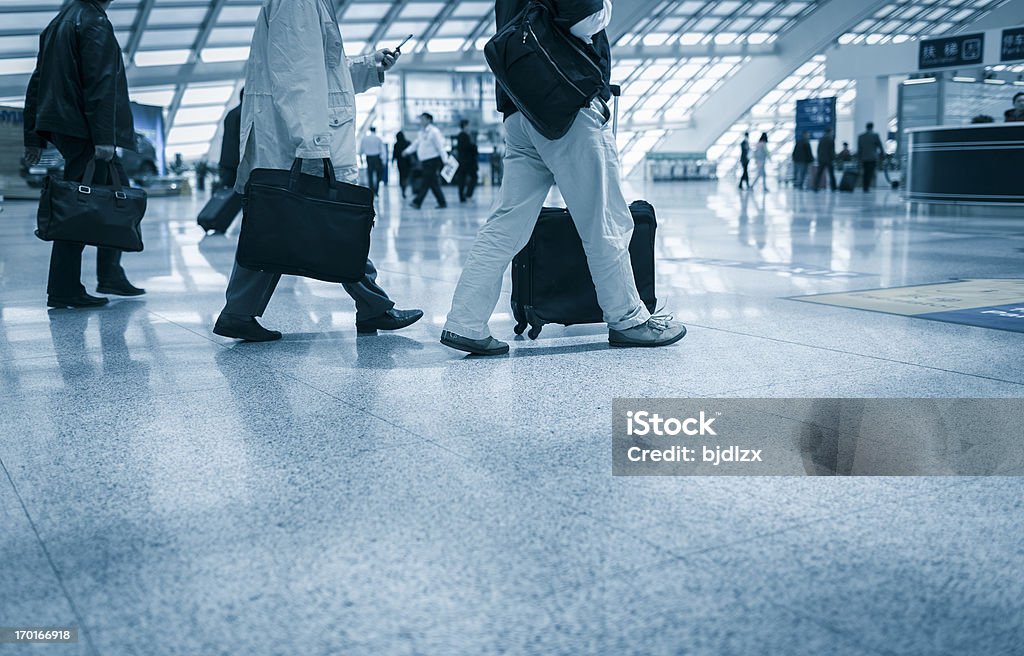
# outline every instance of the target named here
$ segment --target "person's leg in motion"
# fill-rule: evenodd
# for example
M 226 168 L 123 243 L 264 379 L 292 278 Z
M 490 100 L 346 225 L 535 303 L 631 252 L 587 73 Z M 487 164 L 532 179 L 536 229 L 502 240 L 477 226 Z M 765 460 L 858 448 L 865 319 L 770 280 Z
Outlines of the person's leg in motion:
M 97 293 L 124 296 L 137 296 L 145 294 L 145 289 L 139 288 L 130 283 L 121 264 L 122 251 L 115 249 L 100 247 L 97 251 Z M 96 171 L 96 178 L 100 179 L 102 170 L 102 184 L 112 184 L 111 168 L 115 168 L 122 185 L 129 184 L 127 175 L 119 158 L 115 158 L 111 163 L 103 163 L 97 162 Z
M 493 338 L 487 324 L 500 296 L 504 274 L 512 259 L 529 241 L 544 201 L 555 180 L 525 133 L 526 120 L 521 113 L 515 113 L 505 122 L 507 147 L 504 159 L 504 173 L 497 207 L 479 231 L 458 282 L 441 339 L 442 343 L 455 349 L 482 355 L 495 355 L 508 353 L 508 344 Z
M 422 203 L 431 187 L 429 180 L 432 171 L 434 171 L 433 165 L 434 159 L 421 162 L 420 169 L 420 178 L 417 186 L 414 182 L 413 189 L 414 194 L 412 202 L 412 206 L 417 209 L 421 208 Z
M 863 191 L 868 192 L 872 188 L 874 181 L 876 162 L 872 161 L 865 161 L 863 164 Z
M 81 259 L 84 248 L 82 244 L 68 242 L 54 241 L 52 245 L 47 288 L 47 306 L 57 308 L 80 307 L 96 307 L 108 303 L 108 299 L 89 295 L 81 283 Z M 64 180 L 82 182 L 88 163 L 94 159 L 94 149 L 91 143 L 81 139 L 54 134 L 51 138 L 65 160 Z
M 404 328 L 418 321 L 424 315 L 421 309 L 397 310 L 394 303 L 383 289 L 376 283 L 377 272 L 371 260 L 367 259 L 364 278 L 358 283 L 342 284 L 345 290 L 356 303 L 356 328 L 363 333 L 379 330 L 396 330 Z
M 653 318 L 641 300 L 635 283 L 629 252 L 629 245 L 635 223 L 621 190 L 617 147 L 608 120 L 610 114 L 596 101 L 591 106 L 582 110 L 568 133 L 558 141 L 550 141 L 535 132 L 529 133 L 542 158 L 552 172 L 580 235 L 600 306 L 609 329 L 609 342 L 616 346 L 655 346 L 673 343 L 685 336 L 685 327 L 667 317 Z
M 444 165 L 439 157 L 435 160 L 431 160 L 431 166 L 428 175 L 427 181 L 438 205 L 442 208 L 447 207 L 447 202 L 441 186 L 441 181 L 440 172 Z
M 267 329 L 260 325 L 256 318 L 262 316 L 280 279 L 280 275 L 256 271 L 242 267 L 236 261 L 233 268 L 226 291 L 226 303 L 217 320 L 213 332 L 222 336 L 254 342 L 274 341 L 281 338 L 281 332 Z M 247 211 L 247 201 L 243 199 L 243 222 Z

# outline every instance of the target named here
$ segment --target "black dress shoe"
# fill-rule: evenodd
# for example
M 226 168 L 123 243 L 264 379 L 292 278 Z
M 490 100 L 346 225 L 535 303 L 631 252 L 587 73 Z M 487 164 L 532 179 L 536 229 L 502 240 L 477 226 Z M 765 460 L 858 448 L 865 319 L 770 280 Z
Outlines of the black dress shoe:
M 92 296 L 84 292 L 77 295 L 69 297 L 63 297 L 48 295 L 47 300 L 47 306 L 53 308 L 78 308 L 99 307 L 107 304 L 110 300 L 106 298 Z
M 269 330 L 260 325 L 254 317 L 247 318 L 219 315 L 213 330 L 215 334 L 248 342 L 267 342 L 281 339 L 282 335 L 279 331 Z
M 97 287 L 97 293 L 117 295 L 120 296 L 139 296 L 145 294 L 145 289 L 140 288 L 133 286 L 126 278 L 125 280 L 105 283 L 99 283 Z
M 409 326 L 423 317 L 423 310 L 401 310 L 391 309 L 382 315 L 363 321 L 357 321 L 356 326 L 358 331 L 391 330 L 398 330 Z

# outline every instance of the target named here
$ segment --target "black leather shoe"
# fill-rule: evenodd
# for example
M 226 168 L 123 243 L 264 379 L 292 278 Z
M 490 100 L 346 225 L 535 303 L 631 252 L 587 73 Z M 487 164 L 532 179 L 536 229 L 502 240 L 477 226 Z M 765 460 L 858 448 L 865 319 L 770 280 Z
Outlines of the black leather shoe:
M 407 327 L 411 325 L 423 317 L 423 311 L 418 309 L 410 310 L 401 310 L 391 309 L 382 315 L 363 321 L 357 321 L 356 326 L 358 330 L 364 332 L 378 330 L 398 330 Z
M 242 318 L 223 315 L 219 316 L 213 329 L 214 333 L 221 336 L 242 340 L 248 342 L 267 342 L 281 339 L 282 335 L 279 331 L 269 330 L 260 325 L 254 317 Z
M 81 308 L 98 307 L 106 305 L 110 299 L 100 297 L 92 296 L 84 292 L 80 294 L 70 297 L 61 297 L 48 295 L 47 300 L 47 306 L 53 308 Z
M 145 294 L 145 289 L 139 288 L 134 286 L 126 279 L 121 281 L 106 283 L 100 283 L 97 287 L 97 293 L 108 294 L 122 296 L 139 296 Z

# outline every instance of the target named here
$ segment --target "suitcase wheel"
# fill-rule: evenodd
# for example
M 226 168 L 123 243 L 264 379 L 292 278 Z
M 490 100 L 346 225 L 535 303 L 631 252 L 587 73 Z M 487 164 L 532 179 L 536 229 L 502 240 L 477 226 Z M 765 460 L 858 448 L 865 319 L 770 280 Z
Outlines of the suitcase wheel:
M 536 340 L 542 330 L 542 326 L 531 326 L 528 332 L 528 337 L 532 340 Z
M 526 321 L 519 321 L 514 328 L 514 333 L 517 335 L 522 335 L 528 325 Z

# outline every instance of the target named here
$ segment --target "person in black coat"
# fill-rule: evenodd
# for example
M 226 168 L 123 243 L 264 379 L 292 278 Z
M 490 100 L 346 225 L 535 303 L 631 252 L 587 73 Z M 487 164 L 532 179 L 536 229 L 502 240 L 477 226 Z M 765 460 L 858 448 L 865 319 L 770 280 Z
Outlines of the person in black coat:
M 794 166 L 794 188 L 801 189 L 804 187 L 810 165 L 814 162 L 814 157 L 810 143 L 810 136 L 808 132 L 804 132 L 797 140 L 795 144 L 792 159 Z
M 96 160 L 94 184 L 110 184 L 110 169 L 115 169 L 124 184 L 128 179 L 116 155 L 116 147 L 135 150 L 135 133 L 122 54 L 106 12 L 110 0 L 71 0 L 42 32 L 36 66 L 26 92 L 24 122 L 25 161 L 30 166 L 37 163 L 47 142 L 54 144 L 65 159 L 64 180 L 82 181 L 89 162 Z M 55 240 L 52 246 L 47 293 L 49 307 L 92 307 L 106 304 L 108 299 L 89 295 L 81 283 L 81 257 L 85 245 Z M 129 282 L 120 263 L 121 251 L 99 247 L 97 257 L 98 293 L 135 296 L 145 292 Z
M 240 160 L 241 116 L 241 103 L 244 98 L 244 89 L 241 90 L 239 98 L 239 104 L 227 113 L 223 122 L 223 131 L 219 167 L 219 172 L 222 188 L 234 188 L 237 177 L 237 171 Z
M 410 175 L 413 167 L 411 157 L 404 155 L 404 151 L 412 144 L 400 130 L 396 135 L 392 158 L 398 170 L 399 178 L 399 182 L 403 198 L 406 197 L 407 190 L 410 184 Z
M 467 130 L 470 121 L 462 120 L 460 124 L 460 131 L 457 137 L 457 156 L 459 167 L 456 176 L 460 202 L 465 202 L 472 197 L 477 183 L 478 173 L 478 150 L 473 138 Z
M 814 184 L 814 189 L 816 193 L 822 186 L 823 182 L 822 178 L 827 174 L 829 178 L 830 190 L 835 191 L 837 186 L 833 166 L 835 159 L 835 144 L 833 134 L 831 130 L 826 130 L 825 134 L 819 141 L 817 148 L 818 166 L 817 178 Z

